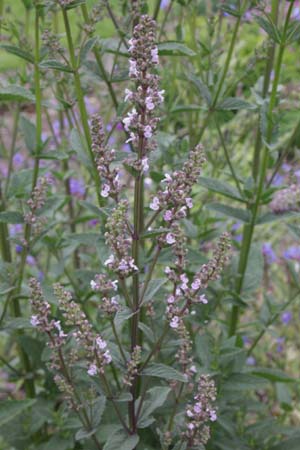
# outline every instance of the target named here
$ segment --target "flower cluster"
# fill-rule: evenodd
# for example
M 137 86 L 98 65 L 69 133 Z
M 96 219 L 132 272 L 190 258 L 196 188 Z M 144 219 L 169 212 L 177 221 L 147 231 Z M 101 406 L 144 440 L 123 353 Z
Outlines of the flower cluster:
M 105 136 L 103 124 L 101 117 L 97 115 L 92 116 L 91 125 L 92 149 L 97 167 L 100 177 L 104 180 L 104 184 L 102 185 L 101 196 L 105 198 L 111 196 L 117 201 L 118 199 L 118 195 L 122 187 L 120 181 L 119 168 L 111 169 L 110 165 L 115 159 L 115 149 L 107 150 L 105 143 Z
M 152 139 L 155 132 L 159 120 L 154 113 L 155 108 L 163 102 L 164 98 L 164 91 L 158 89 L 159 77 L 151 72 L 159 62 L 158 55 L 158 49 L 155 43 L 155 34 L 156 24 L 154 20 L 146 14 L 140 17 L 139 24 L 135 26 L 132 39 L 129 41 L 130 65 L 129 74 L 131 79 L 136 82 L 136 87 L 135 91 L 125 89 L 125 101 L 130 101 L 134 106 L 128 114 L 123 120 L 125 130 L 129 135 L 127 142 L 131 142 L 134 148 L 136 146 L 139 153 L 139 159 L 132 164 L 135 169 L 144 172 L 148 171 L 148 153 L 155 148 L 155 144 Z
M 127 364 L 127 372 L 123 379 L 123 383 L 128 386 L 131 386 L 134 379 L 138 372 L 138 365 L 140 364 L 141 360 L 141 347 L 139 346 L 135 346 L 132 352 L 131 357 Z
M 216 401 L 216 389 L 214 381 L 207 375 L 201 375 L 198 383 L 197 392 L 194 398 L 193 404 L 188 405 L 186 409 L 186 422 L 187 420 L 186 430 L 183 434 L 183 438 L 188 442 L 188 448 L 201 446 L 206 444 L 210 436 L 210 429 L 208 424 L 217 420 L 216 410 L 213 403 Z
M 112 360 L 110 352 L 107 348 L 107 342 L 99 335 L 94 332 L 91 324 L 85 314 L 77 303 L 73 301 L 71 293 L 67 291 L 59 284 L 54 284 L 54 291 L 59 303 L 59 307 L 62 311 L 67 325 L 73 326 L 75 330 L 72 334 L 79 345 L 79 347 L 85 351 L 86 357 L 89 362 L 87 373 L 92 376 L 93 376 L 99 373 L 103 375 L 106 364 L 110 364 Z
M 106 275 L 102 274 L 97 274 L 94 279 L 90 283 L 91 289 L 96 292 L 102 293 L 100 308 L 102 311 L 110 315 L 115 313 L 119 309 L 119 305 L 117 296 L 109 296 L 110 291 L 117 291 L 118 287 L 118 280 L 110 281 L 112 280 L 107 279 Z
M 161 183 L 165 185 L 165 189 L 157 192 L 150 204 L 150 209 L 157 212 L 165 210 L 163 217 L 167 225 L 170 226 L 175 222 L 187 216 L 187 210 L 193 207 L 192 199 L 190 196 L 192 187 L 197 181 L 205 160 L 203 149 L 201 145 L 198 145 L 190 152 L 188 160 L 184 164 L 182 170 L 176 171 L 171 175 L 167 173 Z M 166 244 L 172 244 L 175 242 L 175 238 L 171 232 L 166 235 Z
M 285 189 L 277 191 L 274 195 L 272 200 L 270 204 L 270 207 L 274 213 L 278 214 L 283 213 L 289 211 L 300 211 L 300 185 L 292 184 L 291 186 Z
M 113 254 L 105 261 L 104 265 L 119 274 L 120 277 L 126 277 L 138 271 L 138 269 L 133 258 L 129 254 L 132 239 L 130 235 L 130 228 L 127 217 L 128 202 L 125 200 L 121 200 L 116 208 L 114 208 L 106 224 L 107 231 L 105 235 L 107 245 L 113 250 Z
M 45 221 L 42 217 L 38 216 L 38 210 L 44 206 L 46 200 L 46 196 L 48 188 L 50 181 L 49 177 L 44 176 L 39 178 L 35 187 L 32 192 L 31 198 L 26 202 L 29 208 L 29 212 L 24 215 L 24 221 L 31 226 L 35 235 L 39 234 L 43 225 Z

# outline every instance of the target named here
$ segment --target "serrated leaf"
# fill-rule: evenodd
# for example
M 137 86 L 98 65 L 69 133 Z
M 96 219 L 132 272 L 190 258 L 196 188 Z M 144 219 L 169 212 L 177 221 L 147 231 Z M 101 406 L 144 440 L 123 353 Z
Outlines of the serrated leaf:
M 31 63 L 34 63 L 34 57 L 28 52 L 16 46 L 7 44 L 1 44 L 0 47 L 0 49 L 2 49 L 9 53 L 19 57 Z
M 174 380 L 183 382 L 187 382 L 187 377 L 172 367 L 166 365 L 164 364 L 158 363 L 156 364 L 152 364 L 147 367 L 142 371 L 142 375 L 144 375 L 156 377 L 169 380 Z
M 184 44 L 179 42 L 173 41 L 168 41 L 164 42 L 160 42 L 158 45 L 158 49 L 159 55 L 178 56 L 196 56 L 196 53 L 191 49 Z
M 86 430 L 85 428 L 82 428 L 78 430 L 75 435 L 75 440 L 77 441 L 86 439 L 92 436 L 98 430 L 94 429 L 90 430 Z
M 2 223 L 15 224 L 19 224 L 24 223 L 24 215 L 17 211 L 2 211 L 4 212 L 0 212 L 0 222 Z
M 282 442 L 276 445 L 269 448 L 269 450 L 299 450 L 300 435 L 297 436 L 293 437 L 292 437 L 282 441 Z
M 154 297 L 165 283 L 166 284 L 167 280 L 168 282 L 167 278 L 163 278 L 165 279 L 155 279 L 150 281 L 147 287 L 142 304 L 146 303 L 150 301 L 154 300 Z
M 90 160 L 87 156 L 87 150 L 85 146 L 84 141 L 81 137 L 81 136 L 77 129 L 73 128 L 71 132 L 70 138 L 71 148 L 75 151 L 80 162 L 86 167 L 90 169 L 91 169 L 91 164 Z
M 272 40 L 279 44 L 281 43 L 281 35 L 280 31 L 276 26 L 269 15 L 265 18 L 261 16 L 256 16 L 256 20 L 260 26 L 260 27 L 264 29 L 264 30 Z
M 250 213 L 249 211 L 242 209 L 229 206 L 224 204 L 219 203 L 215 202 L 217 203 L 210 203 L 206 205 L 207 209 L 215 211 L 223 215 L 237 219 L 245 223 L 249 223 L 251 218 Z
M 198 181 L 200 185 L 205 187 L 211 191 L 218 193 L 232 199 L 242 202 L 244 202 L 244 200 L 240 195 L 238 191 L 231 185 L 230 184 L 220 180 L 214 178 L 204 177 L 200 177 Z
M 155 410 L 162 406 L 165 402 L 171 390 L 169 387 L 163 387 L 157 386 L 150 389 L 147 393 L 147 398 L 143 404 L 140 414 L 138 422 L 138 428 L 145 428 L 148 424 L 147 420 Z M 136 409 L 138 410 L 139 402 L 142 400 L 137 401 Z
M 80 49 L 80 55 L 79 59 L 80 61 L 80 65 L 85 61 L 89 53 L 97 43 L 98 39 L 99 38 L 96 37 L 88 39 L 84 46 Z
M 284 372 L 278 369 L 268 368 L 258 367 L 256 367 L 250 372 L 255 375 L 266 379 L 272 382 L 286 382 L 290 383 L 291 382 L 295 382 L 296 380 L 288 375 Z
M 127 320 L 133 316 L 134 314 L 130 308 L 125 307 L 117 311 L 117 312 L 114 319 L 115 326 L 118 328 Z
M 224 99 L 217 105 L 216 109 L 221 110 L 232 110 L 251 109 L 256 109 L 256 105 L 251 104 L 251 103 L 239 98 L 235 97 L 229 97 L 225 99 Z
M 12 85 L 7 85 L 9 86 L 1 87 L 0 90 L 0 101 L 7 102 L 5 101 L 27 102 L 35 103 L 35 97 L 31 92 L 24 88 L 20 86 Z
M 187 78 L 193 83 L 200 95 L 200 96 L 204 98 L 208 106 L 210 106 L 212 102 L 212 99 L 211 94 L 208 87 L 203 83 L 201 79 L 197 77 L 193 74 L 188 74 Z
M 103 448 L 103 450 L 134 450 L 137 445 L 139 441 L 139 436 L 137 435 L 132 435 L 130 436 L 122 430 L 120 430 L 115 433 L 109 437 Z
M 33 399 L 29 400 L 2 400 L 0 404 L 0 426 L 2 426 L 14 419 L 20 414 L 27 410 L 27 409 L 31 407 L 36 403 L 36 399 Z
M 106 405 L 106 397 L 102 395 L 103 396 L 98 397 L 90 407 L 89 410 L 91 426 L 94 428 L 98 427 L 101 422 L 102 418 Z
M 225 391 L 240 391 L 247 390 L 256 389 L 260 387 L 266 383 L 266 380 L 256 376 L 248 374 L 242 373 L 235 373 L 230 376 L 230 377 L 223 385 L 222 389 Z
M 40 63 L 39 66 L 42 69 L 51 69 L 69 73 L 73 73 L 73 69 L 69 66 L 58 61 L 57 60 L 49 59 L 50 60 L 45 60 Z
M 25 140 L 25 143 L 28 150 L 33 154 L 36 150 L 36 128 L 34 124 L 25 117 L 23 115 L 20 119 L 20 128 Z

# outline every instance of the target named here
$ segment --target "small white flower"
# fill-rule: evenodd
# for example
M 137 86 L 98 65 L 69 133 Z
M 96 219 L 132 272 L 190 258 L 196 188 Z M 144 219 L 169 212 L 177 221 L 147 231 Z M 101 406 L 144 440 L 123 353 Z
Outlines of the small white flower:
M 171 210 L 167 210 L 164 214 L 164 216 L 163 217 L 165 221 L 171 221 L 173 217 L 173 214 Z
M 37 327 L 40 323 L 40 322 L 37 315 L 32 315 L 30 321 L 30 322 L 33 327 Z
M 102 350 L 106 348 L 107 346 L 107 344 L 105 340 L 101 339 L 101 337 L 97 337 L 96 339 L 96 343 L 99 348 L 100 349 Z
M 159 101 L 161 104 L 164 100 L 164 96 L 165 90 L 160 90 L 162 91 L 158 91 L 157 96 L 158 94 Z
M 125 143 L 135 142 L 137 138 L 136 134 L 134 132 L 130 132 L 130 136 L 126 141 Z
M 139 74 L 138 73 L 136 65 L 137 64 L 135 60 L 131 59 L 129 61 L 129 74 L 131 77 L 135 77 Z
M 119 302 L 118 304 L 118 300 L 116 296 L 113 296 L 111 299 L 111 304 L 117 306 L 118 306 Z
M 164 273 L 168 275 L 169 274 L 173 271 L 172 270 L 169 266 L 167 266 L 164 271 Z
M 152 50 L 151 48 L 151 55 L 152 61 L 154 64 L 158 64 L 159 62 L 158 49 L 156 45 Z
M 90 281 L 90 286 L 92 290 L 96 290 L 97 288 L 97 283 L 93 280 Z
M 168 304 L 173 304 L 175 301 L 175 297 L 173 295 L 169 295 L 167 299 Z
M 170 245 L 174 244 L 176 241 L 175 237 L 173 233 L 168 233 L 166 236 L 166 243 Z
M 155 211 L 159 210 L 160 206 L 160 202 L 158 197 L 154 197 L 151 203 L 150 204 L 150 208 Z
M 119 264 L 118 267 L 119 270 L 124 271 L 128 270 L 128 264 L 126 260 L 124 259 L 122 259 Z
M 190 367 L 190 371 L 194 373 L 197 373 L 197 370 L 195 365 L 193 365 Z
M 208 302 L 208 301 L 203 293 L 201 296 L 200 294 L 199 301 L 200 303 L 207 304 Z
M 201 283 L 199 279 L 196 278 L 191 285 L 191 286 L 193 290 L 197 290 L 201 287 Z
M 138 268 L 134 263 L 134 259 L 132 258 L 130 258 L 129 263 L 128 263 L 130 268 L 137 271 L 139 270 Z
M 193 205 L 192 198 L 189 197 L 185 199 L 187 207 L 190 209 L 194 206 Z
M 211 410 L 210 413 L 210 420 L 213 422 L 217 420 L 217 415 L 215 410 Z
M 146 96 L 145 102 L 146 108 L 151 111 L 152 110 L 155 108 L 155 103 L 154 105 L 152 97 L 148 96 L 147 98 Z
M 115 260 L 114 255 L 110 255 L 108 259 L 104 262 L 104 266 L 108 266 L 114 263 Z
M 186 217 L 187 213 L 186 212 L 187 208 L 186 210 L 186 206 L 184 206 L 180 208 L 178 212 L 178 214 L 179 214 L 181 218 Z
M 146 125 L 144 128 L 144 137 L 148 139 L 151 138 L 153 133 L 152 134 L 152 129 L 150 125 Z
M 197 414 L 199 414 L 202 410 L 202 404 L 199 402 L 195 404 L 193 410 L 194 408 L 194 412 Z
M 193 423 L 189 423 L 187 426 L 189 430 L 194 430 L 195 426 Z
M 105 363 L 108 364 L 112 361 L 112 358 L 110 353 L 108 349 L 103 355 L 104 359 L 105 359 Z
M 105 198 L 109 196 L 110 188 L 111 187 L 107 184 L 104 184 L 102 188 L 101 195 L 101 196 Z
M 97 368 L 95 364 L 91 364 L 89 367 L 89 370 L 88 368 L 87 373 L 91 376 L 95 376 L 97 373 Z
M 145 158 L 142 158 L 141 162 L 142 168 L 142 172 L 145 173 L 149 170 L 148 158 L 147 157 L 143 157 Z
M 194 416 L 193 412 L 189 409 L 186 411 L 186 415 L 191 418 Z
M 117 291 L 118 287 L 118 280 L 114 280 L 112 283 L 114 291 Z
M 177 316 L 175 316 L 171 319 L 170 324 L 171 328 L 176 328 L 174 329 L 178 328 L 179 324 L 179 317 Z
M 185 284 L 187 284 L 189 280 L 188 279 L 187 275 L 185 274 L 181 274 L 180 276 L 180 280 Z
M 163 175 L 166 177 L 160 182 L 164 183 L 162 182 L 167 182 L 167 183 L 172 181 L 172 177 L 167 173 Z
M 125 102 L 131 99 L 132 98 L 132 94 L 133 94 L 131 90 L 130 92 L 130 90 L 126 88 L 125 91 L 125 96 L 124 100 Z

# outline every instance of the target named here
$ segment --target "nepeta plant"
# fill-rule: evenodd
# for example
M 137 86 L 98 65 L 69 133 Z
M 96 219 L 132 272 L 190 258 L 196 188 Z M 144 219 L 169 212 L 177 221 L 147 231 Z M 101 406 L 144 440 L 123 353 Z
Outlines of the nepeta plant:
M 105 242 L 112 252 L 104 264 L 108 270 L 96 275 L 89 284 L 96 296 L 100 315 L 106 318 L 105 335 L 109 334 L 106 326 L 111 326 L 111 338 L 107 340 L 72 298 L 72 294 L 58 284 L 53 287 L 64 322 L 52 318 L 50 305 L 44 297 L 37 279 L 30 282 L 33 312 L 30 324 L 47 334 L 51 355 L 50 367 L 55 372 L 54 379 L 70 408 L 75 411 L 83 425 L 83 437 L 91 436 L 97 448 L 102 448 L 95 434 L 94 418 L 89 413 L 99 402 L 104 406 L 105 398 L 112 403 L 116 420 L 122 426 L 123 434 L 118 433 L 112 438 L 131 441 L 130 448 L 135 448 L 140 440 L 139 429 L 147 428 L 153 422 L 157 408 L 170 398 L 171 416 L 163 416 L 159 429 L 162 447 L 168 449 L 177 438 L 187 449 L 207 444 L 210 434 L 210 424 L 217 419 L 215 385 L 208 375 L 199 375 L 193 360 L 192 343 L 185 320 L 196 305 L 208 304 L 204 294 L 209 282 L 217 279 L 228 259 L 229 238 L 225 233 L 221 238 L 210 261 L 200 267 L 191 280 L 187 267 L 186 237 L 180 223 L 193 205 L 191 194 L 205 160 L 202 147 L 198 145 L 190 154 L 182 169 L 165 175 L 161 182 L 161 187 L 153 197 L 148 208 L 145 201 L 144 177 L 149 169 L 152 151 L 156 147 L 155 134 L 159 119 L 159 106 L 163 101 L 164 91 L 159 89 L 159 77 L 155 71 L 159 61 L 155 33 L 157 23 L 147 15 L 142 15 L 134 28 L 129 50 L 129 71 L 133 90 L 125 89 L 125 101 L 131 103 L 132 107 L 123 121 L 132 149 L 131 155 L 123 163 L 133 170 L 133 196 L 122 184 L 122 173 L 120 168 L 114 165 L 116 151 L 107 148 L 102 120 L 99 116 L 93 116 L 91 123 L 92 148 L 98 173 L 102 180 L 101 197 L 111 199 L 115 204 L 106 223 Z M 169 293 L 164 300 L 157 301 L 154 294 L 149 296 L 149 287 L 156 271 L 164 272 L 158 265 L 160 253 L 170 246 L 173 256 L 173 264 L 164 268 Z M 172 365 L 164 365 L 161 353 L 167 339 L 172 334 L 178 338 L 177 353 Z M 161 333 L 159 337 L 147 344 L 143 338 L 150 320 L 160 321 Z M 30 202 L 31 210 L 42 206 L 41 180 Z M 156 247 L 153 257 L 145 264 L 140 255 L 150 246 Z M 115 324 L 124 313 L 131 321 L 125 332 L 122 326 Z M 181 427 L 174 429 L 174 415 L 182 412 Z M 128 410 L 120 407 L 120 399 L 123 395 L 127 398 Z M 153 230 L 151 226 L 163 218 L 164 226 Z M 166 378 L 169 382 L 154 383 L 155 377 Z M 83 386 L 78 386 L 78 373 L 84 378 Z M 109 365 L 114 374 L 113 381 L 108 375 Z M 179 399 L 186 402 L 177 411 Z

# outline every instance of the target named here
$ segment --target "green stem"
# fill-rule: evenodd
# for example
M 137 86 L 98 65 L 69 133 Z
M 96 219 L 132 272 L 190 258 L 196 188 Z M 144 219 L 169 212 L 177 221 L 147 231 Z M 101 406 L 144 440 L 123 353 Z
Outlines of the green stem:
M 100 193 L 100 177 L 95 165 L 94 157 L 92 149 L 92 142 L 90 130 L 88 120 L 88 116 L 84 100 L 84 96 L 81 84 L 78 65 L 76 59 L 74 46 L 68 15 L 67 10 L 62 7 L 62 11 L 64 23 L 67 39 L 71 66 L 73 71 L 75 90 L 77 98 L 80 115 L 84 134 L 88 148 L 88 150 L 92 166 L 92 172 L 94 181 L 96 188 L 96 193 L 99 205 L 102 206 L 103 202 Z
M 251 244 L 255 226 L 260 204 L 261 197 L 263 190 L 268 165 L 269 155 L 269 150 L 266 144 L 263 149 L 259 179 L 255 201 L 252 207 L 252 215 L 250 223 L 244 226 L 242 246 L 238 267 L 238 275 L 237 275 L 235 291 L 239 295 L 241 294 L 246 271 Z M 266 136 L 266 141 L 269 145 L 271 141 L 273 129 L 273 110 L 275 106 L 278 86 L 279 82 L 285 46 L 286 35 L 292 10 L 294 1 L 291 1 L 286 18 L 278 55 L 275 68 L 275 73 L 270 100 L 267 114 L 268 120 L 268 124 Z M 235 334 L 237 328 L 239 316 L 239 307 L 235 304 L 232 308 L 229 327 L 229 337 Z

